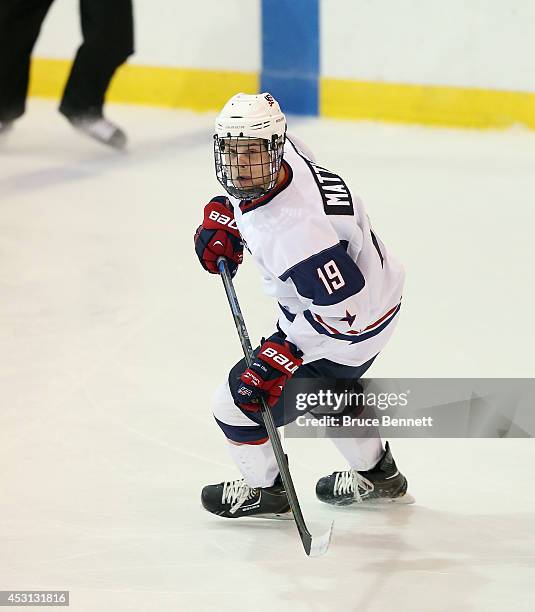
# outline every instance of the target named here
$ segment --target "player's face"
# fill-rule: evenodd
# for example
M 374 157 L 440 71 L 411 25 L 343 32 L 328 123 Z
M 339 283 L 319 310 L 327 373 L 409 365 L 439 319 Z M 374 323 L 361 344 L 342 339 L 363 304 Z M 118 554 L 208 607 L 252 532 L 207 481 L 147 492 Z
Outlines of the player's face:
M 254 187 L 263 187 L 269 185 L 270 179 L 270 156 L 266 144 L 262 139 L 240 138 L 233 138 L 226 141 L 225 145 L 224 162 L 228 169 L 230 167 L 230 177 L 234 186 L 243 189 Z

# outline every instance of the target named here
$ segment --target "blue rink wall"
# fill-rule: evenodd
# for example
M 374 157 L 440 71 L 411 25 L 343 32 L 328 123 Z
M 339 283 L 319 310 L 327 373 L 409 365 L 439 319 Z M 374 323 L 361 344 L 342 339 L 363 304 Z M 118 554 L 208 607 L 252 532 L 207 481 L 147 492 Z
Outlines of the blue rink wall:
M 272 92 L 287 112 L 296 114 L 317 115 L 319 111 L 320 54 L 319 5 L 318 0 L 262 0 L 261 4 L 262 34 L 262 61 L 260 77 L 260 90 Z
M 380 0 L 226 0 L 224 12 L 218 0 L 208 0 L 188 7 L 185 20 L 183 0 L 155 0 L 149 4 L 136 0 L 136 54 L 118 72 L 107 97 L 111 101 L 193 109 L 200 111 L 216 110 L 236 91 L 253 92 L 267 90 L 277 96 L 286 112 L 304 115 L 466 127 L 499 128 L 521 123 L 535 130 L 535 41 L 531 24 L 535 23 L 535 4 L 529 0 L 497 0 L 490 5 L 452 0 L 446 6 L 443 0 L 401 0 L 395 4 Z M 31 95 L 58 98 L 68 73 L 71 59 L 79 41 L 76 8 L 69 0 L 56 0 L 38 43 L 32 68 Z

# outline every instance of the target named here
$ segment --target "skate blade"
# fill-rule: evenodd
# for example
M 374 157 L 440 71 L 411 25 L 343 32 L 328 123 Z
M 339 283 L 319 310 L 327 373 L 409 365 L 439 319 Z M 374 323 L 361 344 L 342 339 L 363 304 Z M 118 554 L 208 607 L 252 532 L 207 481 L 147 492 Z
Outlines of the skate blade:
M 367 506 L 375 506 L 398 505 L 406 505 L 415 503 L 415 499 L 410 493 L 405 493 L 404 495 L 399 497 L 393 498 L 378 498 L 366 499 L 359 503 L 353 504 L 356 506 Z
M 242 518 L 260 519 L 281 520 L 293 520 L 294 516 L 290 509 L 290 511 L 283 513 L 270 513 L 254 515 L 250 515 Z
M 353 508 L 351 509 L 359 508 L 382 507 L 393 505 L 407 505 L 415 503 L 415 499 L 410 493 L 405 493 L 404 495 L 396 498 L 365 498 L 360 501 L 356 499 L 337 503 L 327 502 L 323 501 L 329 505 L 330 505 L 342 508 Z
M 404 504 L 411 504 L 415 503 L 415 499 L 410 493 L 406 493 L 406 494 L 398 498 L 395 498 L 391 500 L 394 503 L 403 505 Z

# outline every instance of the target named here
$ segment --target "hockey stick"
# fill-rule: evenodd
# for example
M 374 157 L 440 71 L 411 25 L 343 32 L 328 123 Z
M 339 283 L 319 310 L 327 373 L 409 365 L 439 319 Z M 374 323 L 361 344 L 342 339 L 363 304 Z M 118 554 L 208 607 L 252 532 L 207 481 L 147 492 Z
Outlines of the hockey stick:
M 312 536 L 307 527 L 303 516 L 284 453 L 279 435 L 276 428 L 271 411 L 263 397 L 260 409 L 268 435 L 272 445 L 280 473 L 299 534 L 301 538 L 307 556 L 320 556 L 326 552 L 330 543 L 334 522 L 332 522 L 328 531 L 319 536 Z M 251 364 L 254 356 L 253 350 L 228 267 L 225 257 L 220 257 L 217 263 L 242 347 L 247 365 Z

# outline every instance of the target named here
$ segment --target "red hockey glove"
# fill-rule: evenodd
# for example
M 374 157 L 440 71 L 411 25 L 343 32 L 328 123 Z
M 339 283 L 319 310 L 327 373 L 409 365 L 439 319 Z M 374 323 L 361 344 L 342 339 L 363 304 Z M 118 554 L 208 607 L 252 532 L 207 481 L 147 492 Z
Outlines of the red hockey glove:
M 260 398 L 264 397 L 270 407 L 274 406 L 279 399 L 286 383 L 302 363 L 302 352 L 293 344 L 278 334 L 273 334 L 270 338 L 264 340 L 252 364 L 240 377 L 241 384 L 239 384 L 234 394 L 234 400 L 246 411 L 256 412 L 260 410 Z
M 197 228 L 194 238 L 196 252 L 202 266 L 209 272 L 215 274 L 219 273 L 217 265 L 217 259 L 222 256 L 227 259 L 229 270 L 233 277 L 237 270 L 237 266 L 243 262 L 243 245 L 240 234 L 235 222 L 231 204 L 225 196 L 216 196 L 205 206 L 203 223 Z

